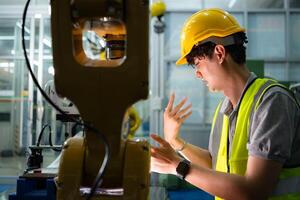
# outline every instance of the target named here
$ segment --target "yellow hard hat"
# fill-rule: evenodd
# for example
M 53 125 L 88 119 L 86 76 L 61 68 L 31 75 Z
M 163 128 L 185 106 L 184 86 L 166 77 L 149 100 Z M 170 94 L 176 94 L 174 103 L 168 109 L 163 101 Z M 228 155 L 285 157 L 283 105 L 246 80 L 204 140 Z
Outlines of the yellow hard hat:
M 154 16 L 159 16 L 163 15 L 166 9 L 166 5 L 165 4 L 162 0 L 159 0 L 151 4 L 151 15 Z
M 241 27 L 235 18 L 227 12 L 223 10 L 214 8 L 212 9 L 206 9 L 199 11 L 188 18 L 183 27 L 181 34 L 181 58 L 178 59 L 176 63 L 178 65 L 187 64 L 186 56 L 189 54 L 193 47 L 195 45 L 203 41 L 211 41 L 209 38 L 215 38 L 212 41 L 219 40 L 225 37 L 233 34 L 239 32 L 245 32 L 245 29 Z

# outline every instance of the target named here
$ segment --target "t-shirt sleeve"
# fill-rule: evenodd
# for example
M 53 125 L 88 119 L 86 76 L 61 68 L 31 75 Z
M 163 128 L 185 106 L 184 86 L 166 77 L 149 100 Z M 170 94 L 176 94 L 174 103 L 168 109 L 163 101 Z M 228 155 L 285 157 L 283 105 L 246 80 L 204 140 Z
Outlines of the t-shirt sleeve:
M 277 162 L 283 163 L 290 158 L 291 154 L 291 149 L 293 140 L 295 136 L 295 128 L 296 124 L 295 120 L 296 110 L 297 108 L 295 103 L 291 96 L 288 95 L 286 91 L 282 91 L 283 89 L 275 87 L 268 90 L 265 94 L 262 101 L 258 107 L 257 111 L 253 114 L 253 120 L 251 124 L 251 130 L 249 134 L 248 142 L 247 147 L 250 154 L 248 155 L 261 157 L 270 160 L 279 161 Z

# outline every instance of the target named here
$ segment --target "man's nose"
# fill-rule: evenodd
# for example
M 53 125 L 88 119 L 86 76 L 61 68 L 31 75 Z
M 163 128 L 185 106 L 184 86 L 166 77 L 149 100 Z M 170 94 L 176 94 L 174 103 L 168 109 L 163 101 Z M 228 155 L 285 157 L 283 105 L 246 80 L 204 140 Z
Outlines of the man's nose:
M 199 71 L 201 70 L 196 69 L 195 72 L 195 74 L 197 78 L 201 78 L 202 80 L 203 76 L 201 72 Z

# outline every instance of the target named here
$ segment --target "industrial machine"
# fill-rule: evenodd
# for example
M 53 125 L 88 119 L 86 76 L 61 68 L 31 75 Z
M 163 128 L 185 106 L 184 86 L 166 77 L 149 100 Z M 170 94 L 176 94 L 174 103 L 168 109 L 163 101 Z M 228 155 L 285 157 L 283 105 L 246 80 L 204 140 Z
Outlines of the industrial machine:
M 124 117 L 128 119 L 131 115 L 130 106 L 138 100 L 148 98 L 148 70 L 149 0 L 51 0 L 51 21 L 53 56 L 53 60 L 55 71 L 54 81 L 57 94 L 61 97 L 65 97 L 75 104 L 80 114 L 80 121 L 53 103 L 46 93 L 44 93 L 35 79 L 32 71 L 29 67 L 29 71 L 43 95 L 67 120 L 74 121 L 84 127 L 84 137 L 72 137 L 65 141 L 63 146 L 57 175 L 55 179 L 56 189 L 56 199 L 72 200 L 89 199 L 130 199 L 147 200 L 149 195 L 150 158 L 149 145 L 147 141 L 133 141 L 122 135 Z M 22 30 L 22 42 L 26 63 L 30 66 L 25 48 L 24 27 L 29 0 L 28 0 L 24 10 Z M 43 178 L 43 173 L 34 173 L 20 178 L 19 183 L 30 177 L 29 181 L 35 178 Z M 47 180 L 47 185 L 44 181 L 42 184 L 53 189 L 53 184 Z M 13 194 L 10 199 L 22 199 L 24 198 Z M 49 198 L 53 199 L 53 195 L 48 192 Z M 27 186 L 23 184 L 23 188 L 28 188 Z M 30 185 L 36 185 L 31 182 Z
M 80 121 L 81 120 L 79 112 L 76 106 L 68 99 L 64 97 L 61 97 L 57 94 L 53 80 L 49 80 L 45 85 L 45 91 L 49 97 L 49 98 L 65 113 L 55 112 L 55 116 L 56 120 L 60 122 L 60 129 L 64 126 L 64 133 L 62 133 L 62 130 L 58 130 L 56 132 L 56 137 L 55 135 L 56 143 L 61 143 L 70 137 L 74 136 L 78 132 L 78 128 L 83 129 L 72 119 L 76 119 L 76 121 Z
M 145 141 L 134 141 L 121 139 L 121 133 L 123 118 L 127 109 L 136 101 L 147 98 L 148 92 L 148 32 L 149 9 L 147 0 L 134 0 L 130 1 L 114 0 L 51 0 L 51 16 L 53 57 L 55 72 L 55 80 L 56 90 L 59 94 L 68 98 L 76 105 L 84 122 L 88 124 L 84 138 L 77 137 L 68 139 L 64 144 L 56 182 L 57 186 L 57 199 L 86 199 L 93 186 L 100 185 L 93 193 L 92 199 L 147 199 L 149 191 L 149 144 Z M 102 163 L 107 160 L 107 165 L 104 172 Z M 109 150 L 104 146 L 106 140 Z

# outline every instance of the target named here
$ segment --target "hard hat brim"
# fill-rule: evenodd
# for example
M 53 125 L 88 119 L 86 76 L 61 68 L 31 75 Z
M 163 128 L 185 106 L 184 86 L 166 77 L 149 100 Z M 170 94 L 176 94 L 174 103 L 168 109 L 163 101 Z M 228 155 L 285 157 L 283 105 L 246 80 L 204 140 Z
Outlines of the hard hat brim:
M 181 65 L 188 64 L 186 58 L 187 54 L 185 55 L 184 55 L 181 57 L 176 61 L 176 65 Z

